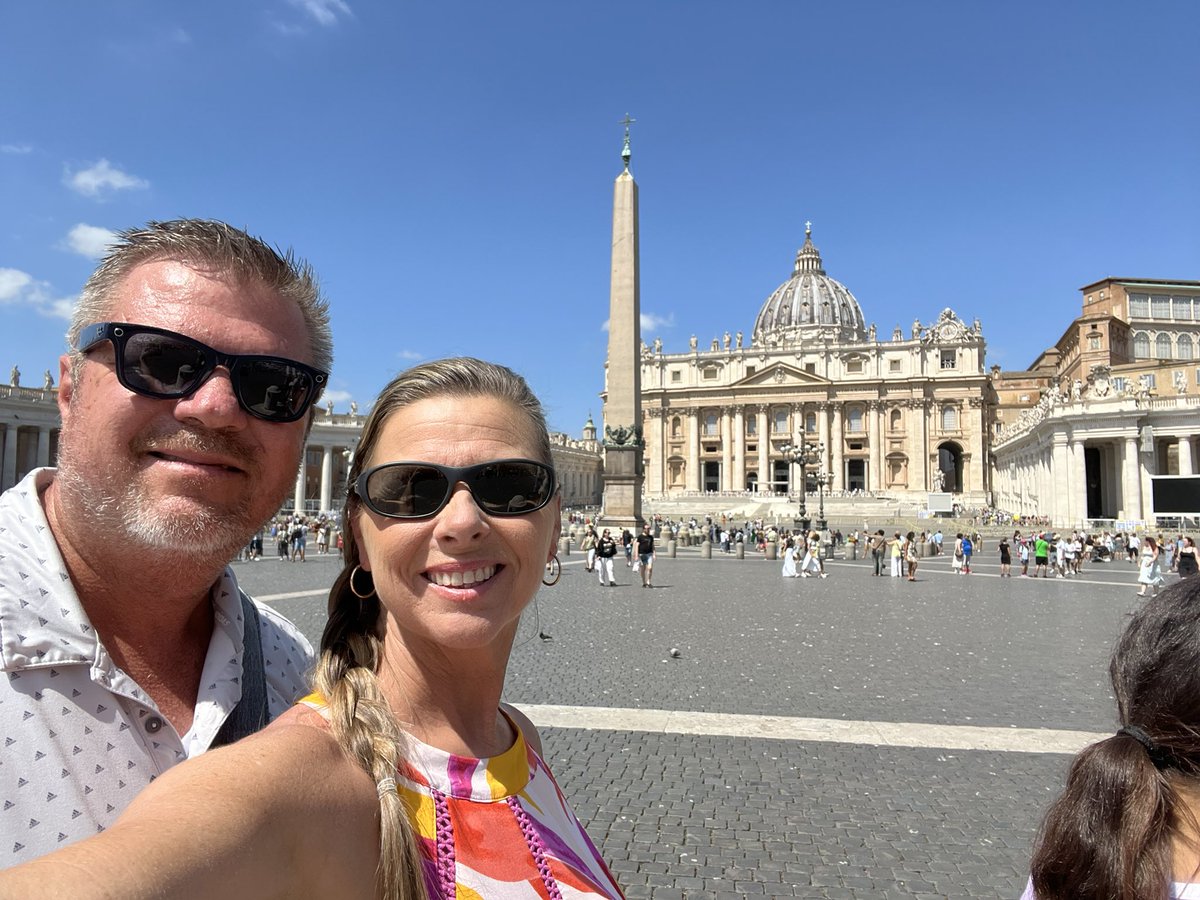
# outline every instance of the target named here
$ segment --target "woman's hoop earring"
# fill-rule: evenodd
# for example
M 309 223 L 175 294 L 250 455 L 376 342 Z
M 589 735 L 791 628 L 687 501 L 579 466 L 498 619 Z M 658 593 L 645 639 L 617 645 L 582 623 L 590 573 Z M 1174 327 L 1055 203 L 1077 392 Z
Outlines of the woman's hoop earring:
M 375 593 L 375 588 L 373 582 L 373 578 L 368 571 L 362 569 L 360 565 L 356 565 L 351 572 L 348 584 L 352 594 L 361 600 L 370 599 Z M 369 589 L 364 593 L 360 593 L 355 584 L 355 576 L 361 572 L 365 573 L 371 579 L 372 583 Z
M 551 580 L 547 580 L 543 575 L 542 583 L 546 586 L 552 586 L 558 583 L 561 577 L 562 569 L 561 562 L 556 554 L 546 565 L 547 572 L 552 574 Z

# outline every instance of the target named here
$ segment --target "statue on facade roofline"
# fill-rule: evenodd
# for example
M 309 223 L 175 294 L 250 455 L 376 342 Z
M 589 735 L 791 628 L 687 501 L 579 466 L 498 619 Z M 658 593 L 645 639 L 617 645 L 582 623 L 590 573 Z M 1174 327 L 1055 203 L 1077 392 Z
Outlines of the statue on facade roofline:
M 352 400 L 349 405 L 350 412 L 351 416 L 357 416 L 358 412 L 358 407 L 356 401 Z
M 51 372 L 48 368 L 44 373 L 44 390 L 51 390 L 54 386 L 54 380 Z
M 736 334 L 736 348 L 740 350 L 743 346 L 743 332 L 739 330 Z
M 20 387 L 20 371 L 18 366 L 14 365 L 10 372 L 10 386 L 15 387 Z
M 1185 394 L 1187 391 L 1187 382 L 1185 373 L 1181 370 L 1176 370 L 1173 374 L 1173 386 L 1178 394 Z
M 689 346 L 692 351 L 696 351 L 698 347 L 698 341 L 696 335 L 693 334 L 689 340 Z

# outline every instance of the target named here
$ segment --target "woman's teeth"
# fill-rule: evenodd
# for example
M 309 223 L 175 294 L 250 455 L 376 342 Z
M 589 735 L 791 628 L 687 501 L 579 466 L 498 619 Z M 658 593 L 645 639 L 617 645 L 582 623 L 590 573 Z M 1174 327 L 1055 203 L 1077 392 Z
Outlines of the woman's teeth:
M 455 587 L 468 586 L 486 581 L 495 575 L 497 568 L 494 564 L 469 571 L 435 572 L 427 573 L 428 580 L 440 586 Z

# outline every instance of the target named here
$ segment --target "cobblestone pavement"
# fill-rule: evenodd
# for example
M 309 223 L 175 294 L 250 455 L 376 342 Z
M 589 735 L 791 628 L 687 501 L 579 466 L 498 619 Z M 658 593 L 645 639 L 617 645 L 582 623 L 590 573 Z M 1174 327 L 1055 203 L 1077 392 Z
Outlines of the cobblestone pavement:
M 870 563 L 832 560 L 828 579 L 780 579 L 778 563 L 682 550 L 678 559 L 658 558 L 654 591 L 639 588 L 633 572 L 617 563 L 618 588 L 601 587 L 576 553 L 566 559 L 561 583 L 542 590 L 513 653 L 505 696 L 519 704 L 609 708 L 1103 732 L 1114 726 L 1106 668 L 1110 647 L 1134 604 L 1135 567 L 1122 563 L 1093 564 L 1077 579 L 998 578 L 993 552 L 981 554 L 971 576 L 953 576 L 946 557 L 923 561 L 917 583 L 870 576 Z M 1068 754 L 908 747 L 612 729 L 606 728 L 543 728 L 547 756 L 561 784 L 630 897 L 1008 897 L 1020 895 L 1036 824 L 1065 776 Z M 301 565 L 271 561 L 235 566 L 244 586 L 294 619 L 316 643 L 324 620 L 325 590 L 338 570 L 335 560 L 316 557 Z

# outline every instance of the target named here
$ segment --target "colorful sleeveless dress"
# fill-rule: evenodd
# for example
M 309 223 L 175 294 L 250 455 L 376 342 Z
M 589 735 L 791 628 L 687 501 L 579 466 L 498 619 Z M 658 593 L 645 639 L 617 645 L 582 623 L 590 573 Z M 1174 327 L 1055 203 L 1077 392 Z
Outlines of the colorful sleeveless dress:
M 406 757 L 397 773 L 398 790 L 412 816 L 425 866 L 425 880 L 431 900 L 506 900 L 510 898 L 555 900 L 593 897 L 620 898 L 624 896 L 539 754 L 528 745 L 518 725 L 506 716 L 518 738 L 510 749 L 495 758 L 479 759 L 457 756 L 421 742 L 407 734 Z M 301 701 L 319 711 L 324 707 L 319 696 L 310 695 Z

